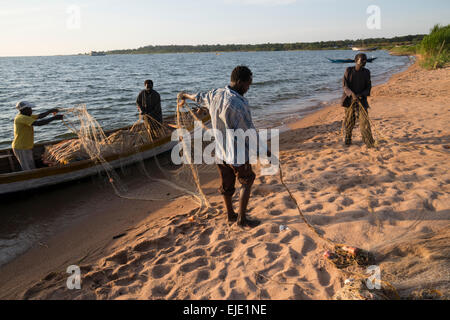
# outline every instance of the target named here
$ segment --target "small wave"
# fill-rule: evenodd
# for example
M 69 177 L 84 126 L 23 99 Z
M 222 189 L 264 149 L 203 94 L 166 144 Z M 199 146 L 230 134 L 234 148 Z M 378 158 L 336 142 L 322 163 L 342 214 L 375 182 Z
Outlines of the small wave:
M 321 92 L 325 91 L 330 92 L 336 90 L 329 87 L 325 87 L 327 86 L 323 87 L 319 87 L 313 90 L 316 92 Z
M 269 80 L 257 82 L 253 82 L 252 85 L 252 87 L 259 87 L 271 85 L 276 85 L 284 83 L 292 83 L 296 81 L 298 81 L 301 79 L 278 79 L 274 80 Z

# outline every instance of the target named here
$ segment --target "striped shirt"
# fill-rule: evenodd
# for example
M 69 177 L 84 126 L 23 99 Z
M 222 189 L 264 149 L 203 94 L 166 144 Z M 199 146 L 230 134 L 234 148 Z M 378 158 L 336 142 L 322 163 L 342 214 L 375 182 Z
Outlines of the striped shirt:
M 233 149 L 224 148 L 224 142 L 228 129 L 235 130 L 242 129 L 244 132 L 249 129 L 255 129 L 252 119 L 250 110 L 248 100 L 228 86 L 226 87 L 217 89 L 203 93 L 198 93 L 195 97 L 195 102 L 208 108 L 211 116 L 212 128 L 215 129 L 214 136 L 215 140 L 219 145 L 217 149 L 218 153 L 215 157 L 237 167 L 249 161 L 249 145 L 247 139 L 245 143 L 245 150 L 239 150 L 245 152 L 245 162 L 238 161 L 238 147 L 237 138 L 234 138 Z M 224 154 L 219 151 L 226 150 Z M 227 147 L 230 144 L 225 144 Z

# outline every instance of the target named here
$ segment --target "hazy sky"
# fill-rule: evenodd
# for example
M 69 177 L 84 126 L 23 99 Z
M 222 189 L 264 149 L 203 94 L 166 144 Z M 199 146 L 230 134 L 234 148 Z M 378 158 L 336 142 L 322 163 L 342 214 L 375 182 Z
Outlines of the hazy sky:
M 191 1 L 175 0 L 20 0 L 9 1 L 0 0 L 0 56 L 15 56 L 72 54 L 103 50 L 135 48 L 147 45 L 178 44 L 210 44 L 286 42 L 305 42 L 347 39 L 355 39 L 365 37 L 387 37 L 410 34 L 427 33 L 435 23 L 450 24 L 450 0 L 368 0 L 195 0 Z M 380 9 L 381 29 L 368 29 L 367 21 L 375 12 L 367 13 L 369 5 L 377 5 Z

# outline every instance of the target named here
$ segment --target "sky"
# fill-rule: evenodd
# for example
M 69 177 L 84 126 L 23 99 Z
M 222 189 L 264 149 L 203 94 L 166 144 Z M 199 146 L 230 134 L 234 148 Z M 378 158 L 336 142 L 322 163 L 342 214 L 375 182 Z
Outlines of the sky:
M 0 0 L 0 56 L 62 55 L 119 49 L 130 49 L 150 45 L 169 45 L 226 44 L 237 43 L 244 44 L 306 42 L 383 37 L 428 33 L 435 23 L 450 24 L 450 0 L 358 0 L 145 0 Z

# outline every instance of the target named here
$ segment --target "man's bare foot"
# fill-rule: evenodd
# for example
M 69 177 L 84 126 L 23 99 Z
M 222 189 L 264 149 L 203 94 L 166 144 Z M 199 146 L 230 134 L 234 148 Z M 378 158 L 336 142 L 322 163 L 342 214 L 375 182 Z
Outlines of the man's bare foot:
M 229 223 L 233 223 L 237 221 L 238 215 L 235 213 L 231 213 L 233 214 L 228 213 L 227 215 L 228 217 L 228 221 Z
M 261 221 L 257 220 L 250 220 L 246 218 L 241 220 L 240 220 L 237 222 L 238 226 L 243 227 L 248 227 L 253 228 L 259 226 L 261 223 Z

